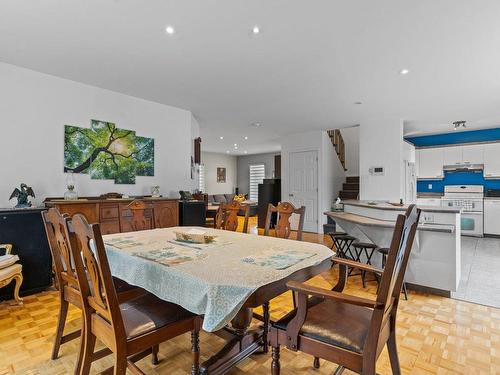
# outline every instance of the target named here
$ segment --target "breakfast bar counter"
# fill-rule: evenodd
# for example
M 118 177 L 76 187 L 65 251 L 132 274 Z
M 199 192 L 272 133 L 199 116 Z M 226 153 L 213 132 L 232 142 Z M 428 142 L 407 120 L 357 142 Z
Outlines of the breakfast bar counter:
M 422 212 L 405 278 L 407 283 L 447 295 L 456 290 L 459 284 L 461 267 L 460 210 L 438 207 L 419 206 Z M 373 243 L 379 247 L 389 247 L 397 216 L 405 213 L 407 206 L 398 206 L 385 202 L 344 201 L 344 212 L 325 212 L 343 231 L 355 237 L 360 241 Z M 381 255 L 376 253 L 372 259 L 375 265 L 381 266 Z

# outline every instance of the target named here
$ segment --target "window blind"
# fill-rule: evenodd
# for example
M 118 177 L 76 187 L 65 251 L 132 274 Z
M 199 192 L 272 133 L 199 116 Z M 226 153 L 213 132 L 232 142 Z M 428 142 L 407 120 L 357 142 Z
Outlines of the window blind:
M 258 199 L 258 184 L 262 183 L 265 176 L 265 164 L 258 164 L 254 165 L 249 165 L 249 179 L 250 183 L 249 190 L 249 199 L 257 201 Z
M 205 183 L 205 169 L 203 164 L 200 164 L 199 167 L 198 184 L 198 188 L 201 192 L 206 193 L 205 188 L 206 190 Z

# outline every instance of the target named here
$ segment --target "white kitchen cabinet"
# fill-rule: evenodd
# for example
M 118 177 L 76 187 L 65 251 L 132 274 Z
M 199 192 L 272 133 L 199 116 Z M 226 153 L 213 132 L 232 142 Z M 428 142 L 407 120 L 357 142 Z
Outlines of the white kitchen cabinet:
M 494 143 L 490 144 L 486 144 L 483 146 L 484 150 L 484 174 L 485 178 L 500 178 L 500 143 Z
M 419 149 L 417 155 L 418 153 L 418 176 L 416 176 L 420 179 L 443 179 L 443 148 L 429 148 L 427 149 Z
M 443 164 L 446 165 L 452 165 L 461 164 L 462 162 L 462 150 L 461 146 L 452 146 L 448 147 L 444 147 L 443 150 Z
M 476 144 L 478 145 L 469 145 L 461 146 L 462 150 L 462 162 L 465 164 L 483 164 L 484 162 L 484 146 L 480 144 Z
M 500 199 L 484 199 L 484 233 L 487 234 L 500 235 Z

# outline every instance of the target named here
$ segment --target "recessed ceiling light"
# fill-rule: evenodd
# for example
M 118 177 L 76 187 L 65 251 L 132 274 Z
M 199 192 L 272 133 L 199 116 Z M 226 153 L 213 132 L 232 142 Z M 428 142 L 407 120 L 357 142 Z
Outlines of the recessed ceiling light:
M 220 140 L 223 140 L 225 138 L 222 136 L 220 136 Z
M 244 153 L 245 154 L 249 153 L 245 150 Z
M 257 34 L 261 33 L 261 28 L 257 25 L 255 25 L 254 27 L 253 25 L 252 32 L 255 35 L 259 35 Z
M 175 33 L 175 31 L 174 27 L 169 25 L 170 26 L 167 26 L 165 30 L 167 34 L 171 35 Z
M 409 73 L 409 70 L 407 69 L 402 69 L 400 72 L 401 75 L 405 75 Z
M 244 139 L 247 140 L 248 140 L 248 136 L 245 136 Z
M 226 153 L 230 153 L 230 151 L 228 150 L 226 150 Z
M 234 146 L 234 149 L 237 150 L 239 148 L 236 146 Z

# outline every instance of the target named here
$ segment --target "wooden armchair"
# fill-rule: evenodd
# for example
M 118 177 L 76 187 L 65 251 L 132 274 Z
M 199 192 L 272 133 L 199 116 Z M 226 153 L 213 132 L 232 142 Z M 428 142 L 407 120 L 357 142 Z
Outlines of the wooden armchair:
M 60 214 L 57 208 L 51 208 L 47 211 L 42 212 L 42 216 L 52 256 L 55 281 L 59 292 L 59 312 L 56 332 L 51 359 L 58 359 L 60 345 L 81 337 L 81 329 L 63 335 L 69 306 L 70 304 L 82 310 L 80 291 L 73 259 L 71 248 L 77 246 L 76 239 L 72 231 L 71 220 L 69 216 Z M 126 300 L 144 294 L 144 290 L 130 285 L 119 279 L 115 278 L 113 280 L 121 300 Z M 83 345 L 80 341 L 80 351 L 75 370 L 75 374 L 79 374 L 83 352 Z M 109 350 L 101 350 L 93 355 L 93 360 L 97 360 L 111 353 Z M 153 359 L 153 363 L 157 363 L 156 350 Z
M 245 211 L 245 216 L 243 229 L 243 233 L 248 233 L 249 207 L 248 205 L 243 205 L 236 201 L 232 201 L 231 203 L 223 203 L 220 205 L 215 218 L 215 229 L 222 229 L 232 231 L 236 231 L 238 227 L 238 211 L 243 208 Z
M 20 288 L 22 284 L 23 280 L 22 269 L 22 265 L 18 263 L 14 263 L 17 261 L 17 256 L 11 259 L 13 263 L 11 265 L 11 261 L 9 258 L 9 264 L 5 267 L 0 269 L 0 288 L 9 285 L 14 279 L 15 283 L 14 294 L 14 298 L 18 304 L 22 304 L 23 300 L 19 295 Z M 4 249 L 6 255 L 11 255 L 12 248 L 13 248 L 12 244 L 0 244 L 0 249 Z
M 98 224 L 89 225 L 82 215 L 77 214 L 73 218 L 73 226 L 79 245 L 71 248 L 81 292 L 81 303 L 83 307 L 84 327 L 84 344 L 81 375 L 89 375 L 96 338 L 114 353 L 115 360 L 113 370 L 114 375 L 125 375 L 127 369 L 136 374 L 144 374 L 134 363 L 149 353 L 162 342 L 191 331 L 191 339 L 193 358 L 191 373 L 194 375 L 199 373 L 199 331 L 201 327 L 201 318 L 177 305 L 164 301 L 149 293 L 120 304 L 113 281 L 100 229 Z M 105 373 L 110 373 L 109 368 Z
M 315 367 L 319 367 L 319 357 L 340 365 L 334 373 L 339 375 L 345 368 L 364 375 L 376 375 L 376 361 L 385 345 L 388 349 L 393 374 L 401 374 L 396 344 L 396 316 L 403 280 L 419 219 L 420 211 L 413 205 L 408 208 L 406 215 L 398 215 L 385 270 L 379 270 L 369 265 L 337 257 L 332 260 L 340 266 L 340 278 L 338 283 L 331 291 L 291 281 L 286 285 L 295 293 L 297 301 L 297 308 L 273 325 L 269 334 L 272 347 L 272 375 L 280 375 L 280 344 L 293 351 L 301 351 L 315 356 Z M 378 273 L 381 277 L 380 287 L 375 300 L 352 296 L 342 293 L 347 277 L 348 267 L 354 267 L 364 271 Z
M 280 202 L 277 207 L 276 207 L 269 203 L 267 213 L 265 224 L 264 235 L 269 237 L 269 233 L 271 224 L 271 220 L 273 213 L 277 213 L 277 221 L 274 228 L 276 237 L 288 239 L 291 233 L 291 224 L 290 219 L 293 214 L 299 214 L 299 220 L 296 239 L 300 241 L 302 240 L 302 234 L 304 222 L 305 206 L 301 206 L 300 208 L 295 208 L 294 205 L 288 202 Z

